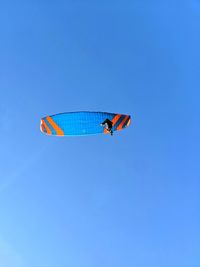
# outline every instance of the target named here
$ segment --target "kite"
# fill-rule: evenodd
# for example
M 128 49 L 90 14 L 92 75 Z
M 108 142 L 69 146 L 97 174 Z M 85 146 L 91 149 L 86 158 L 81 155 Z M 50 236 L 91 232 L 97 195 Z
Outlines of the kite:
M 83 111 L 81 112 L 69 112 L 57 114 L 45 117 L 41 119 L 40 130 L 44 133 L 48 135 L 63 136 L 78 136 L 96 134 L 102 133 L 107 134 L 113 135 L 113 131 L 119 131 L 129 126 L 131 122 L 131 116 L 127 115 L 111 113 L 103 112 L 97 112 Z

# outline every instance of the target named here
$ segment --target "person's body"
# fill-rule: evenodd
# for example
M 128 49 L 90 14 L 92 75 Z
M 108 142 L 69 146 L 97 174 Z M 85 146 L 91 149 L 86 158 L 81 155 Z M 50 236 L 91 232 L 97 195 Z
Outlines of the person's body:
M 112 136 L 113 134 L 113 132 L 112 128 L 113 124 L 112 121 L 111 121 L 108 119 L 106 119 L 102 124 L 101 122 L 101 126 L 103 126 Z

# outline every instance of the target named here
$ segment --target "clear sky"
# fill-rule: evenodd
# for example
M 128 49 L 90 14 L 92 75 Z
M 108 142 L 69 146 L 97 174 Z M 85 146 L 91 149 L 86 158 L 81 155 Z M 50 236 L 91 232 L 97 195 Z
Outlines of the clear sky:
M 200 138 L 200 0 L 143 0 L 129 1 L 115 0 L 100 1 L 84 0 L 64 1 L 26 0 L 12 1 L 0 1 L 0 134 L 1 138 L 0 157 L 0 267 L 200 267 L 200 261 Z M 132 118 L 132 125 L 127 129 L 112 136 L 101 135 L 86 137 L 55 138 L 43 135 L 39 130 L 40 118 L 50 114 L 78 110 L 103 111 L 130 114 Z

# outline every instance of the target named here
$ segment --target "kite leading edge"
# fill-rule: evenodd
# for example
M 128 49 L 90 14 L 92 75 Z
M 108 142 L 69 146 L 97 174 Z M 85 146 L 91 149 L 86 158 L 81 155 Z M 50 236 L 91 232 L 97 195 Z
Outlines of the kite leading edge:
M 45 117 L 41 119 L 40 128 L 42 132 L 48 135 L 63 136 L 75 136 L 95 134 L 101 133 L 113 135 L 113 132 L 121 130 L 129 126 L 131 122 L 131 116 L 127 115 L 111 113 L 101 112 L 93 112 L 84 111 L 80 112 L 69 112 L 57 114 Z

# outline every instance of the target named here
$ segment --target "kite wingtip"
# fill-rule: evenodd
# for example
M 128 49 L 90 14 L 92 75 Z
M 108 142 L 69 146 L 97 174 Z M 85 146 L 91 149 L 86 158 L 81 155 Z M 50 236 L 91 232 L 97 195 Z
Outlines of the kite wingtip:
M 131 123 L 131 116 L 129 114 L 129 118 L 126 126 L 127 128 Z
M 42 118 L 40 121 L 40 131 L 44 133 L 44 126 Z

